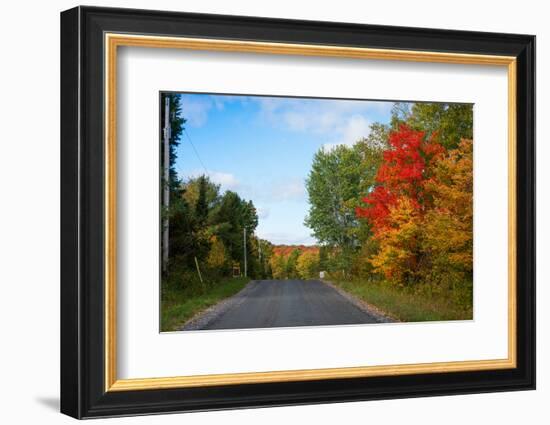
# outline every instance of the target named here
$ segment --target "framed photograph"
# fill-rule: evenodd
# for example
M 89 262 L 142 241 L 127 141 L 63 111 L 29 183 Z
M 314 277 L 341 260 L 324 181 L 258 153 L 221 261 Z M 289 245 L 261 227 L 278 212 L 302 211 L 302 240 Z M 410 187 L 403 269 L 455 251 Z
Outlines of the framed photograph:
M 535 36 L 106 8 L 78 7 L 61 13 L 61 412 L 79 418 L 535 389 Z

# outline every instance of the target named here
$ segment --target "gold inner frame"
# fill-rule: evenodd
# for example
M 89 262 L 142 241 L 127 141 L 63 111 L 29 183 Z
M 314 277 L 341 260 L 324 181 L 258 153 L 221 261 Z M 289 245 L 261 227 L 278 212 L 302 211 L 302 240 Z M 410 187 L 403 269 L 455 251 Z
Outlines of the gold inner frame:
M 517 250 L 516 233 L 516 57 L 502 56 L 348 47 L 208 39 L 168 37 L 106 33 L 104 41 L 105 55 L 105 204 L 105 391 L 119 391 L 244 384 L 380 376 L 491 370 L 515 368 L 517 363 L 516 352 L 516 254 Z M 504 359 L 444 362 L 297 370 L 166 377 L 158 377 L 131 379 L 118 379 L 116 371 L 117 354 L 116 295 L 116 186 L 116 150 L 117 48 L 120 46 L 239 52 L 270 54 L 314 56 L 400 61 L 502 66 L 507 68 L 508 76 L 508 357 Z

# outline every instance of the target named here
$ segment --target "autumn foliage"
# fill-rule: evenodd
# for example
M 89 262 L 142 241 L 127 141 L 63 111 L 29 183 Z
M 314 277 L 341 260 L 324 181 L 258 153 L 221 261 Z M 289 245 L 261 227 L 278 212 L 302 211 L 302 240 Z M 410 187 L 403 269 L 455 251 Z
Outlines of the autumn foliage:
M 378 247 L 368 260 L 376 272 L 383 274 L 388 281 L 401 286 L 408 286 L 420 283 L 447 285 L 463 284 L 472 280 L 472 229 L 473 225 L 472 204 L 472 140 L 462 140 L 456 149 L 447 150 L 437 140 L 437 133 L 429 135 L 403 125 L 389 134 L 389 148 L 383 154 L 383 160 L 375 179 L 376 185 L 363 200 L 363 205 L 356 209 L 356 216 L 367 221 Z
M 270 260 L 270 265 L 273 277 L 277 279 L 311 279 L 318 278 L 319 274 L 319 252 L 320 250 L 318 246 L 295 245 L 275 245 L 272 249 Z
M 302 252 L 300 253 L 311 252 L 317 255 L 319 252 L 319 247 L 314 245 L 310 246 L 306 245 L 274 245 L 272 251 L 272 255 L 278 255 L 287 256 L 291 254 L 295 250 Z
M 413 209 L 419 211 L 425 207 L 425 196 L 423 182 L 427 179 L 431 164 L 443 156 L 445 149 L 432 138 L 426 139 L 423 132 L 411 130 L 403 124 L 399 131 L 392 132 L 389 137 L 390 149 L 385 151 L 383 155 L 383 162 L 378 171 L 376 178 L 377 185 L 374 189 L 363 201 L 367 206 L 357 208 L 356 212 L 357 216 L 367 218 L 371 222 L 376 233 L 380 233 L 393 224 L 390 219 L 392 208 L 398 208 L 400 203 L 406 202 Z

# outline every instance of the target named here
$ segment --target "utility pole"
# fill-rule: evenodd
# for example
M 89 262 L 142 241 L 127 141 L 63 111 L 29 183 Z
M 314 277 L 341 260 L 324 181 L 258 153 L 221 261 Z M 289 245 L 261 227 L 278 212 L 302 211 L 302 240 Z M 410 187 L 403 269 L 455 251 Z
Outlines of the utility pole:
M 244 249 L 244 276 L 247 277 L 247 260 L 246 235 L 246 227 L 244 227 L 243 230 Z
M 171 131 L 170 114 L 170 99 L 169 95 L 165 95 L 165 104 L 164 106 L 165 110 L 163 134 L 163 163 L 164 167 L 163 174 L 163 197 L 164 213 L 162 247 L 162 267 L 164 272 L 167 272 L 169 252 L 169 222 L 168 213 L 170 189 L 169 185 L 170 181 L 169 171 L 170 169 L 170 154 L 170 135 Z

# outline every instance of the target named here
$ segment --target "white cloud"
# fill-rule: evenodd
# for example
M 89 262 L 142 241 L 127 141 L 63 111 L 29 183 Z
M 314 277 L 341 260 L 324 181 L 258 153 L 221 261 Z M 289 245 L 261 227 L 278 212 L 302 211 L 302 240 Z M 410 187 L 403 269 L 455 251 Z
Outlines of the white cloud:
M 362 138 L 367 137 L 370 133 L 370 127 L 371 123 L 363 116 L 359 115 L 352 115 L 347 121 L 343 130 L 342 135 L 343 136 L 340 142 L 342 144 L 351 145 Z
M 241 187 L 241 183 L 236 176 L 230 173 L 223 172 L 219 171 L 208 171 L 208 174 L 203 170 L 195 170 L 187 175 L 191 178 L 195 178 L 203 175 L 207 175 L 213 183 L 220 184 L 222 191 L 229 190 L 236 190 Z
M 306 191 L 303 180 L 296 179 L 283 182 L 275 183 L 272 187 L 270 191 L 271 195 L 270 196 L 271 200 L 276 201 L 303 200 L 306 195 Z
M 207 95 L 199 95 L 183 94 L 181 97 L 181 105 L 182 115 L 187 121 L 187 125 L 194 127 L 201 127 L 207 123 L 209 113 L 211 109 L 223 110 L 225 102 L 231 101 L 231 98 L 227 97 Z
M 366 117 L 371 116 L 373 112 L 389 112 L 392 102 L 372 102 L 366 101 L 303 99 L 277 98 L 258 98 L 261 118 L 267 121 L 272 125 L 285 128 L 290 131 L 311 133 L 327 138 L 327 147 L 343 144 L 350 145 L 369 135 L 371 121 Z
M 273 126 L 280 127 L 290 131 L 310 133 L 328 138 L 327 145 L 334 145 L 343 144 L 350 145 L 369 134 L 371 122 L 367 117 L 375 113 L 388 113 L 392 106 L 393 102 L 294 98 L 276 97 L 250 97 L 215 95 L 192 95 L 183 94 L 181 98 L 182 115 L 187 119 L 187 125 L 194 127 L 202 127 L 207 123 L 209 114 L 212 109 L 223 110 L 226 103 L 239 101 L 244 103 L 255 102 L 259 105 L 260 118 Z
M 326 150 L 330 150 L 339 145 L 344 145 L 351 146 L 359 140 L 367 137 L 370 133 L 370 128 L 371 122 L 361 115 L 355 114 L 346 119 L 345 123 L 341 128 L 339 138 L 332 142 L 326 143 L 322 146 Z
M 233 174 L 221 172 L 214 171 L 208 173 L 210 178 L 213 182 L 221 185 L 223 189 L 230 190 L 234 190 L 240 187 L 240 182 Z
M 288 178 L 286 179 L 280 178 L 270 181 L 256 182 L 252 184 L 241 183 L 239 187 L 239 194 L 247 199 L 252 199 L 256 202 L 260 203 L 265 207 L 266 204 L 277 203 L 286 201 L 295 202 L 307 201 L 307 193 L 303 179 L 295 178 Z
M 202 127 L 207 121 L 209 111 L 213 106 L 213 102 L 208 98 L 195 96 L 191 97 L 183 95 L 181 103 L 182 114 L 187 121 L 187 125 L 194 127 Z
M 265 207 L 257 207 L 257 214 L 259 219 L 266 219 L 269 217 L 270 213 L 270 209 Z

